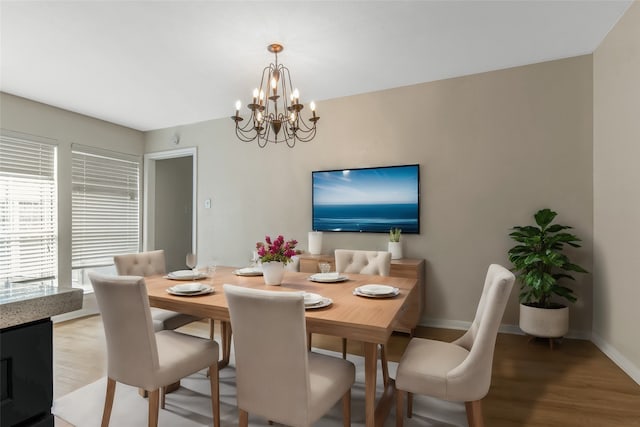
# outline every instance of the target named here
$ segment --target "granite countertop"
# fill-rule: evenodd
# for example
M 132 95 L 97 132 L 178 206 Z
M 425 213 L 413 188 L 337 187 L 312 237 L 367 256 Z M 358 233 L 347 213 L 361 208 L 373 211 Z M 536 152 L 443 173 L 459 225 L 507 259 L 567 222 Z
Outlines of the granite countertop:
M 7 284 L 0 287 L 0 329 L 23 324 L 76 310 L 81 309 L 83 300 L 83 290 L 78 288 L 58 288 L 52 280 L 27 284 Z

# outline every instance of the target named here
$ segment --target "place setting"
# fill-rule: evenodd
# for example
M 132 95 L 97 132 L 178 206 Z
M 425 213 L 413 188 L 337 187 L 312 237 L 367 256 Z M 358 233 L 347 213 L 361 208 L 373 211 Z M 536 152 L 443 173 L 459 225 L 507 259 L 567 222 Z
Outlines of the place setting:
M 355 288 L 353 292 L 354 295 L 369 298 L 389 298 L 397 296 L 399 293 L 399 288 L 394 287 L 386 285 L 376 284 L 368 284 Z
M 211 286 L 200 282 L 189 282 L 175 285 L 166 289 L 167 293 L 178 296 L 195 296 L 208 294 L 213 293 L 215 289 Z
M 323 283 L 331 283 L 342 282 L 348 280 L 348 276 L 340 274 L 336 271 L 334 272 L 330 272 L 331 265 L 328 263 L 319 263 L 318 265 L 321 272 L 309 276 L 309 280 L 311 281 Z
M 257 267 L 247 267 L 234 270 L 233 273 L 234 274 L 238 276 L 260 276 L 264 275 L 262 269 L 256 266 Z
M 207 277 L 207 274 L 204 272 L 195 271 L 191 270 L 177 270 L 167 274 L 166 278 L 173 280 L 187 281 L 192 280 L 197 280 L 202 279 Z
M 259 262 L 259 256 L 257 251 L 252 251 L 252 254 L 249 265 L 250 266 L 234 270 L 233 273 L 238 276 L 245 276 L 249 277 L 254 276 L 263 276 L 263 272 L 261 264 Z
M 197 264 L 197 257 L 195 253 L 187 253 L 185 263 L 191 269 L 187 270 L 179 270 L 168 273 L 165 277 L 172 280 L 197 280 L 206 278 L 208 276 L 206 272 L 197 271 L 195 268 Z
M 321 295 L 314 293 L 304 292 L 304 302 L 306 310 L 322 308 L 326 307 L 332 304 L 334 302 L 330 298 L 324 297 Z
M 336 272 L 332 272 L 328 273 L 317 273 L 309 276 L 309 280 L 311 281 L 323 283 L 331 283 L 342 282 L 348 280 L 348 276 L 340 274 Z

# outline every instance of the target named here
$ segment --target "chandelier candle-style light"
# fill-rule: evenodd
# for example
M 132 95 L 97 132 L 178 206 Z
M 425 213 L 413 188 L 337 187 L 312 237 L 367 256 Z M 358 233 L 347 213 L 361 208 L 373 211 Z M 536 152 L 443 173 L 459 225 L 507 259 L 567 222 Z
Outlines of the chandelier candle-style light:
M 300 114 L 304 107 L 300 102 L 300 97 L 298 89 L 293 89 L 289 69 L 278 62 L 278 53 L 283 50 L 283 46 L 279 44 L 272 44 L 267 47 L 268 51 L 275 54 L 275 62 L 264 68 L 262 74 L 259 88 L 254 89 L 252 101 L 247 107 L 251 111 L 251 115 L 244 126 L 239 126 L 244 119 L 240 116 L 241 102 L 237 100 L 235 115 L 230 118 L 235 121 L 236 136 L 242 141 L 249 142 L 256 140 L 261 148 L 265 147 L 269 142 L 274 143 L 286 142 L 289 147 L 294 147 L 297 141 L 307 142 L 313 139 L 316 133 L 316 124 L 320 117 L 316 115 L 315 102 L 309 104 L 312 115 L 306 122 Z

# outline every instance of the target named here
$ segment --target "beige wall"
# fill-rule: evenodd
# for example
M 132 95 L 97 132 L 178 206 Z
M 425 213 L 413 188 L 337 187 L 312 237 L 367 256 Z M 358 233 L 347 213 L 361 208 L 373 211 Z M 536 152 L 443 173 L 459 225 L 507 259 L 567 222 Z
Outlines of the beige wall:
M 495 262 L 508 265 L 506 251 L 513 245 L 508 237 L 510 226 L 529 224 L 535 211 L 546 206 L 559 211 L 558 221 L 575 227 L 575 232 L 585 240 L 574 260 L 592 271 L 592 148 L 592 59 L 590 55 L 367 94 L 319 102 L 319 132 L 314 141 L 291 148 L 273 145 L 265 149 L 236 140 L 230 118 L 146 133 L 146 152 L 174 149 L 170 141 L 175 132 L 181 136 L 181 146 L 198 146 L 198 251 L 201 256 L 218 258 L 221 262 L 242 265 L 247 263 L 254 244 L 266 234 L 280 234 L 300 240 L 304 249 L 311 226 L 311 170 L 421 163 L 421 235 L 403 235 L 405 256 L 427 259 L 427 282 L 425 323 L 463 326 L 473 318 L 488 264 Z M 580 301 L 572 307 L 572 327 L 574 334 L 589 336 L 591 328 L 592 302 L 591 274 L 582 276 L 575 285 Z M 387 249 L 386 234 L 325 233 L 323 247 L 328 252 L 336 248 Z M 503 322 L 517 325 L 518 307 L 516 289 Z M 204 199 L 212 198 L 212 209 L 203 209 Z
M 129 154 L 142 155 L 144 147 L 143 136 L 141 132 L 22 98 L 0 92 L 0 128 L 56 140 L 58 148 L 58 220 L 59 224 L 58 247 L 58 278 L 61 286 L 70 286 L 71 282 L 71 145 L 75 143 Z
M 594 277 L 594 306 L 593 339 L 599 345 L 631 375 L 640 383 L 640 336 L 637 330 L 640 319 L 638 304 L 640 300 L 640 282 L 637 269 L 640 261 L 640 178 L 640 3 L 636 1 L 602 43 L 594 54 L 594 231 L 596 267 Z

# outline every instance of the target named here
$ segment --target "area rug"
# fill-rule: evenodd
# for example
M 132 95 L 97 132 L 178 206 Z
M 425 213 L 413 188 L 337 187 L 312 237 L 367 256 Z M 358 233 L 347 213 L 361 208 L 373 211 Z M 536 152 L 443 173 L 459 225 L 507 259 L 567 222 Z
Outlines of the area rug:
M 178 390 L 167 395 L 165 409 L 159 412 L 159 427 L 196 427 L 213 425 L 209 387 L 209 381 L 204 370 L 183 379 Z M 106 388 L 106 377 L 55 400 L 52 411 L 58 417 L 77 427 L 89 427 L 100 426 Z M 405 420 L 405 427 L 462 427 L 467 425 L 464 404 L 443 401 L 422 396 L 415 396 L 413 418 Z M 117 383 L 110 425 L 120 427 L 139 427 L 147 425 L 148 402 L 138 394 L 137 388 Z M 230 365 L 220 371 L 220 411 L 221 425 L 225 427 L 238 426 L 235 392 L 235 370 L 232 359 Z M 349 359 L 356 365 L 356 381 L 352 389 L 352 408 L 351 425 L 356 426 L 364 426 L 364 358 L 350 355 Z M 321 419 L 314 424 L 318 427 L 342 427 L 342 410 L 340 401 Z M 250 415 L 248 423 L 252 426 L 269 426 L 267 420 Z M 393 409 L 384 426 L 395 426 L 395 416 Z M 397 364 L 390 361 L 389 365 L 390 375 L 394 378 Z M 377 383 L 378 394 L 382 393 L 381 383 L 382 379 L 380 373 Z M 315 351 L 340 357 L 338 353 L 313 349 Z

